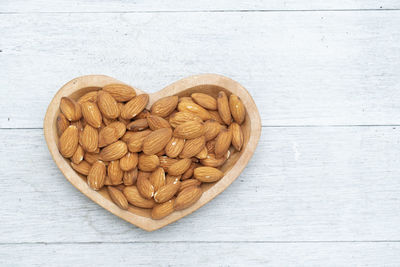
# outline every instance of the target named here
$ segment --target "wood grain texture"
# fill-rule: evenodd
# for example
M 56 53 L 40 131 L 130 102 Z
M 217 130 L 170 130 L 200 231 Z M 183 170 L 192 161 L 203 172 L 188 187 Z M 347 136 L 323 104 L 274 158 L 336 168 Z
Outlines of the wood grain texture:
M 400 77 L 397 73 L 400 68 L 400 18 L 397 11 L 365 12 L 344 12 L 200 13 L 104 14 L 1 14 L 2 36 L 0 43 L 0 59 L 3 69 L 0 73 L 0 93 L 11 101 L 4 101 L 0 107 L 0 128 L 41 128 L 46 108 L 57 90 L 61 85 L 75 77 L 88 74 L 106 74 L 149 92 L 156 92 L 172 82 L 189 75 L 201 73 L 219 73 L 236 80 L 249 90 L 260 111 L 263 125 L 385 125 L 400 124 L 398 113 Z

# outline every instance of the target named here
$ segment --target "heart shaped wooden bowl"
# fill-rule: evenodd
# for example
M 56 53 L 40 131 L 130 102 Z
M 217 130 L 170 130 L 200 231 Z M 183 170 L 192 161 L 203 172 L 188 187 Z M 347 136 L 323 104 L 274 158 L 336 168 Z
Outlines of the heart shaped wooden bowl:
M 199 201 L 190 207 L 184 210 L 174 212 L 168 216 L 160 220 L 153 220 L 150 216 L 150 210 L 143 209 L 132 206 L 127 210 L 123 210 L 113 203 L 105 189 L 98 191 L 93 190 L 86 184 L 86 178 L 74 171 L 70 165 L 69 160 L 63 158 L 58 149 L 58 139 L 56 125 L 56 119 L 59 113 L 59 107 L 60 101 L 63 96 L 67 96 L 76 99 L 88 92 L 93 90 L 97 90 L 108 84 L 117 83 L 123 83 L 113 78 L 102 75 L 89 75 L 76 78 L 64 85 L 57 93 L 49 105 L 44 121 L 44 132 L 46 141 L 50 152 L 57 165 L 68 181 L 85 195 L 98 204 L 115 215 L 147 231 L 152 231 L 165 226 L 193 212 L 201 207 L 211 200 L 223 191 L 235 180 L 244 169 L 254 152 L 260 136 L 261 130 L 261 125 L 260 116 L 254 101 L 246 89 L 236 82 L 226 77 L 214 74 L 203 74 L 185 78 L 174 83 L 155 93 L 150 94 L 150 98 L 148 108 L 157 100 L 163 97 L 171 95 L 188 96 L 194 92 L 201 92 L 209 94 L 216 97 L 218 92 L 222 90 L 226 92 L 228 96 L 232 93 L 240 97 L 246 108 L 247 112 L 245 121 L 242 126 L 244 137 L 244 144 L 241 152 L 234 152 L 221 169 L 225 174 L 222 179 L 214 183 L 206 184 L 202 184 L 202 188 L 204 192 Z M 145 93 L 135 87 L 137 94 Z

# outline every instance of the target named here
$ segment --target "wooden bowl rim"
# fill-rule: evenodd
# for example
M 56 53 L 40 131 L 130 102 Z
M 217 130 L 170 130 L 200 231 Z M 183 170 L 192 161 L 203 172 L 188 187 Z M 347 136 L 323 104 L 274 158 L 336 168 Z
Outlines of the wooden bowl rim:
M 78 90 L 89 87 L 103 87 L 108 84 L 117 83 L 124 83 L 111 77 L 104 75 L 89 75 L 78 77 L 65 84 L 56 94 L 49 105 L 44 120 L 44 133 L 48 148 L 53 159 L 58 167 L 70 183 L 93 201 L 115 215 L 147 231 L 154 231 L 180 219 L 181 218 L 192 213 L 210 201 L 226 189 L 240 174 L 244 169 L 255 151 L 261 132 L 261 119 L 257 108 L 253 99 L 246 89 L 237 82 L 224 76 L 216 74 L 201 74 L 184 78 L 169 85 L 157 92 L 150 94 L 149 107 L 155 100 L 168 95 L 174 95 L 193 87 L 203 85 L 213 85 L 221 87 L 239 96 L 242 100 L 246 108 L 250 122 L 251 132 L 248 142 L 241 155 L 231 169 L 227 171 L 222 179 L 209 189 L 205 191 L 199 201 L 187 209 L 180 211 L 176 211 L 161 220 L 155 220 L 121 209 L 110 200 L 90 188 L 87 184 L 71 167 L 58 151 L 56 136 L 54 133 L 56 129 L 54 121 L 58 111 L 61 97 L 70 95 Z M 145 92 L 135 87 L 136 93 L 143 93 Z

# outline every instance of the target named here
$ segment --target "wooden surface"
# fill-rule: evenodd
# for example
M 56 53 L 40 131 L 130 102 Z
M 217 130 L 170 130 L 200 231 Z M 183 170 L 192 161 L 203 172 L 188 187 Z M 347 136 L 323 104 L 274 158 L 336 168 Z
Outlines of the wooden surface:
M 163 2 L 135 1 L 15 1 L 5 0 L 0 3 L 0 91 L 1 95 L 0 116 L 0 201 L 0 266 L 54 265 L 95 266 L 152 264 L 161 266 L 186 264 L 227 266 L 244 265 L 305 266 L 400 266 L 400 219 L 400 118 L 399 114 L 400 92 L 400 12 L 399 1 L 243 1 L 237 4 L 227 1 L 199 1 L 192 5 L 175 1 Z M 76 76 L 97 73 L 106 74 L 150 92 L 155 92 L 174 81 L 189 75 L 208 72 L 219 73 L 235 79 L 250 91 L 260 111 L 264 128 L 256 153 L 243 173 L 229 188 L 211 202 L 191 215 L 156 232 L 148 233 L 134 227 L 109 213 L 89 200 L 65 180 L 53 162 L 45 144 L 42 127 L 45 110 L 58 88 Z

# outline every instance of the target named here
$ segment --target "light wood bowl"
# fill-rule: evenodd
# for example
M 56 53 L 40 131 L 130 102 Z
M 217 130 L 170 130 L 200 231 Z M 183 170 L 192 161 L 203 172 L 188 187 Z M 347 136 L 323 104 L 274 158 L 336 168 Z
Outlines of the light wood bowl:
M 68 181 L 90 199 L 115 215 L 145 230 L 150 231 L 156 230 L 165 226 L 195 211 L 207 203 L 227 188 L 240 174 L 246 166 L 255 150 L 261 133 L 261 125 L 260 116 L 254 101 L 246 89 L 236 82 L 226 77 L 214 74 L 202 74 L 188 77 L 180 80 L 166 87 L 158 92 L 151 94 L 148 109 L 156 100 L 169 95 L 189 96 L 192 92 L 203 92 L 212 95 L 216 97 L 219 91 L 223 90 L 229 95 L 232 93 L 238 95 L 241 99 L 246 107 L 247 113 L 245 121 L 242 126 L 244 135 L 244 144 L 241 152 L 233 152 L 221 169 L 226 173 L 220 181 L 209 184 L 203 184 L 202 187 L 204 192 L 200 200 L 190 207 L 181 211 L 176 211 L 161 220 L 153 220 L 150 216 L 150 210 L 143 209 L 130 206 L 128 210 L 122 210 L 112 202 L 106 190 L 94 191 L 87 185 L 85 177 L 74 171 L 70 165 L 70 161 L 62 157 L 58 149 L 58 139 L 56 125 L 56 119 L 59 113 L 59 107 L 60 101 L 63 96 L 67 96 L 77 99 L 84 94 L 90 91 L 99 89 L 108 84 L 117 83 L 123 83 L 113 78 L 102 75 L 91 75 L 79 77 L 67 83 L 59 90 L 50 103 L 45 116 L 44 123 L 44 132 L 46 141 L 50 152 L 55 162 Z M 145 92 L 135 88 L 138 95 Z

